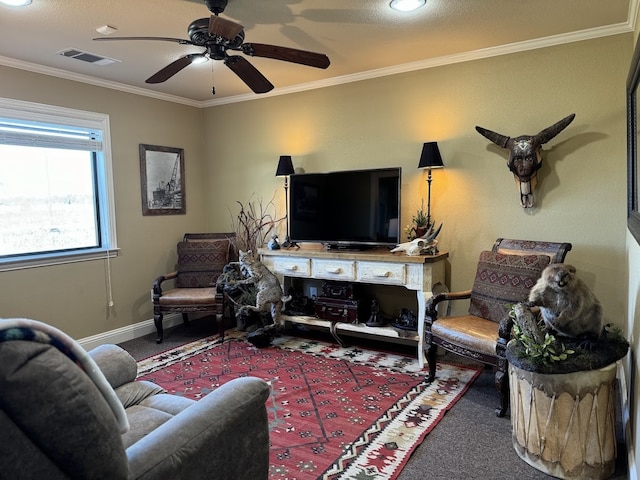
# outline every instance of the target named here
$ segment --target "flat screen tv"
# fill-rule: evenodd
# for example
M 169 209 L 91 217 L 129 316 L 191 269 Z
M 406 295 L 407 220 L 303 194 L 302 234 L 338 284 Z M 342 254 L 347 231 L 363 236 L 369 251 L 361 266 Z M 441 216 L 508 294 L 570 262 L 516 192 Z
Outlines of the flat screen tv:
M 289 221 L 291 242 L 320 242 L 328 248 L 350 248 L 393 247 L 399 243 L 399 229 L 401 186 L 401 168 L 374 169 L 303 174 L 295 174 L 290 177 L 290 216 Z

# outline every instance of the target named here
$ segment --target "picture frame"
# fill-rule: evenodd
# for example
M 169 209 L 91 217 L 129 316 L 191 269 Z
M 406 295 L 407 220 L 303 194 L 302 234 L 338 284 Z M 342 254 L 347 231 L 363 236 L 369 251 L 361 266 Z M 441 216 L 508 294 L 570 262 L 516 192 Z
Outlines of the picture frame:
M 637 99 L 638 89 L 640 82 L 640 37 L 636 44 L 627 79 L 626 87 L 627 109 L 627 224 L 630 232 L 640 245 L 640 226 L 639 191 L 638 187 L 640 179 L 640 173 L 638 169 L 638 136 Z
M 186 214 L 184 149 L 178 148 L 144 144 L 140 144 L 139 149 L 141 185 L 142 215 L 161 215 Z

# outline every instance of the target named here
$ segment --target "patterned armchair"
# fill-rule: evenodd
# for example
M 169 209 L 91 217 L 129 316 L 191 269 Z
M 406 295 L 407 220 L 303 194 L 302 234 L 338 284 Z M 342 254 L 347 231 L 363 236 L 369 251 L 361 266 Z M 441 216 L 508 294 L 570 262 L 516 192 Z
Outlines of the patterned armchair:
M 510 340 L 513 323 L 508 314 L 510 306 L 528 299 L 529 292 L 540 276 L 543 269 L 550 263 L 561 263 L 572 246 L 570 243 L 558 243 L 507 239 L 499 238 L 491 251 L 481 252 L 472 290 L 460 292 L 446 292 L 435 295 L 427 302 L 425 320 L 425 345 L 429 370 L 427 381 L 434 381 L 436 374 L 436 352 L 438 346 L 453 353 L 496 367 L 495 383 L 500 397 L 500 404 L 496 409 L 496 416 L 505 416 L 509 398 L 507 369 L 508 363 L 505 354 L 506 343 Z M 438 318 L 437 306 L 441 301 L 470 299 L 468 315 Z
M 177 244 L 178 262 L 176 271 L 159 276 L 153 281 L 152 297 L 154 316 L 154 321 L 157 332 L 156 343 L 161 343 L 163 339 L 163 317 L 165 313 L 181 313 L 185 324 L 189 324 L 188 313 L 210 313 L 215 315 L 219 333 L 224 336 L 223 316 L 224 306 L 224 295 L 216 286 L 217 279 L 226 264 L 236 259 L 235 246 L 235 233 L 200 233 L 198 234 L 185 234 L 183 240 Z M 169 280 L 174 280 L 173 288 L 163 291 L 163 283 Z

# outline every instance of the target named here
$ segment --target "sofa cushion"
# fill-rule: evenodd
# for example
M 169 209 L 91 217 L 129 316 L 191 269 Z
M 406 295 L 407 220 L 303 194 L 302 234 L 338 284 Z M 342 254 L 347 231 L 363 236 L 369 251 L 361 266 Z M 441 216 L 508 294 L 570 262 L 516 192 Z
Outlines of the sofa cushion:
M 134 444 L 173 417 L 173 415 L 167 413 L 159 410 L 138 405 L 133 405 L 126 409 L 127 416 L 130 424 L 130 429 L 122 435 L 122 439 L 125 449 Z
M 527 300 L 530 290 L 535 284 L 540 276 L 542 271 L 550 262 L 550 257 L 546 255 L 513 255 L 484 251 L 480 255 L 472 291 L 469 314 L 493 321 L 498 322 L 507 317 L 511 305 Z
M 115 388 L 116 394 L 122 403 L 125 409 L 133 405 L 138 404 L 147 398 L 162 393 L 166 393 L 166 390 L 154 383 L 146 381 L 132 381 L 128 383 Z
M 230 242 L 228 239 L 215 239 L 217 240 L 197 241 L 185 241 L 178 243 L 177 247 L 178 255 L 178 264 L 177 268 L 178 274 L 176 285 L 179 288 L 198 288 L 215 286 L 217 278 L 222 273 L 224 266 L 229 262 Z
M 125 449 L 134 444 L 163 424 L 197 402 L 184 397 L 162 393 L 156 393 L 127 408 L 126 412 L 131 426 L 129 431 L 122 436 Z M 143 383 L 153 385 L 151 382 L 139 382 L 138 380 L 137 384 Z M 159 390 L 164 391 L 159 386 Z

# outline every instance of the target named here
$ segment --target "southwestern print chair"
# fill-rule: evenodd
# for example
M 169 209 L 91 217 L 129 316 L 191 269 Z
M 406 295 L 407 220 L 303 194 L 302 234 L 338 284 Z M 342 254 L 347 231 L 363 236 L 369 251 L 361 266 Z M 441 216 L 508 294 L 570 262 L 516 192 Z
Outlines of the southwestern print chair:
M 181 313 L 185 325 L 189 325 L 188 313 L 207 313 L 215 315 L 219 334 L 224 337 L 223 315 L 224 309 L 224 294 L 216 285 L 216 281 L 222 272 L 225 265 L 237 258 L 235 247 L 235 233 L 200 233 L 196 234 L 185 234 L 183 240 L 177 244 L 178 262 L 175 271 L 159 276 L 154 280 L 152 290 L 152 298 L 154 317 L 154 322 L 157 332 L 156 343 L 161 343 L 163 339 L 163 317 L 165 313 Z M 173 279 L 173 288 L 163 291 L 163 283 Z
M 460 292 L 448 292 L 436 294 L 427 301 L 425 319 L 425 346 L 429 371 L 426 380 L 432 382 L 436 375 L 436 352 L 438 346 L 455 354 L 492 366 L 496 368 L 495 384 L 499 393 L 500 403 L 495 412 L 500 417 L 505 415 L 509 400 L 508 377 L 508 362 L 505 355 L 506 344 L 510 340 L 513 322 L 509 315 L 510 306 L 528 299 L 529 292 L 549 263 L 562 263 L 567 253 L 573 246 L 569 243 L 558 243 L 539 241 L 518 240 L 498 238 L 491 251 L 481 252 L 472 289 Z M 467 299 L 470 304 L 467 315 L 439 317 L 436 307 L 440 302 Z

